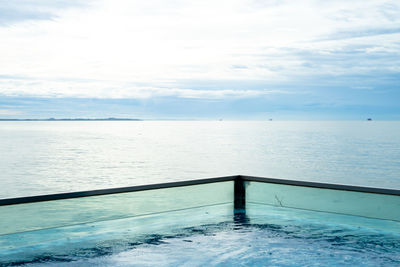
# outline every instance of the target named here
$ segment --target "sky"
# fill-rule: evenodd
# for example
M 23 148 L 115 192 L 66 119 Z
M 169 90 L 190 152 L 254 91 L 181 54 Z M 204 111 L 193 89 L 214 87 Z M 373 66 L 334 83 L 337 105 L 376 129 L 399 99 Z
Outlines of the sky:
M 210 0 L 194 1 L 172 0 L 0 0 L 0 118 L 92 118 L 115 117 L 151 119 L 215 119 L 342 120 L 364 120 L 369 117 L 379 120 L 400 120 L 400 2 L 396 0 L 301 0 L 297 1 L 259 0 Z

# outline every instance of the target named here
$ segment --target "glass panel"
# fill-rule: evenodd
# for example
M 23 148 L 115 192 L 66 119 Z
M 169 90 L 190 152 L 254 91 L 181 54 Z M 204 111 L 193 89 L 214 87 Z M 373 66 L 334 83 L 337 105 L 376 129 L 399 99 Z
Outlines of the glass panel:
M 286 185 L 268 183 L 254 182 L 247 182 L 246 189 L 246 203 L 264 204 L 276 206 L 310 210 L 360 216 L 371 218 L 391 220 L 396 221 L 400 221 L 400 196 L 338 190 Z
M 0 266 L 6 265 L 21 264 L 38 261 L 45 256 L 49 261 L 66 258 L 73 259 L 83 258 L 112 253 L 117 253 L 133 247 L 144 242 L 157 243 L 161 237 L 170 236 L 180 236 L 193 227 L 212 225 L 232 221 L 233 207 L 233 203 L 207 206 L 157 213 L 151 215 L 130 217 L 128 218 L 111 220 L 61 227 L 44 229 L 17 233 L 0 236 Z
M 263 224 L 277 225 L 290 228 L 294 226 L 298 227 L 307 231 L 307 225 L 318 225 L 322 227 L 329 227 L 333 226 L 368 231 L 378 234 L 388 233 L 397 234 L 400 238 L 400 221 L 386 220 L 357 216 L 326 212 L 318 212 L 309 210 L 294 208 L 282 207 L 264 204 L 247 203 L 246 208 L 246 215 L 249 222 L 256 225 Z M 333 234 L 338 234 L 337 232 Z
M 212 205 L 216 205 L 233 202 L 233 181 L 223 182 L 152 190 L 79 198 L 13 205 L 0 207 L 0 235 L 10 234 L 43 229 L 48 229 L 60 227 L 77 225 L 86 223 L 119 219 L 142 215 L 148 215 L 161 212 L 172 211 Z

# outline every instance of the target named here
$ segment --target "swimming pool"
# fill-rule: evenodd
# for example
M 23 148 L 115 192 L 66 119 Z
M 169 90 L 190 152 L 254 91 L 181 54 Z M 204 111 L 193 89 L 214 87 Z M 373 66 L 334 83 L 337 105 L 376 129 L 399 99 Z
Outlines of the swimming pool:
M 119 193 L 102 194 L 85 197 L 66 198 L 1 206 L 0 261 L 1 265 L 54 266 L 134 266 L 175 265 L 264 266 L 336 266 L 340 265 L 393 266 L 400 264 L 400 243 L 399 198 L 395 191 L 364 192 L 372 190 L 348 187 L 346 191 L 342 188 L 312 183 L 307 186 L 299 184 L 282 184 L 280 180 L 240 179 L 229 177 L 215 180 L 198 181 L 188 185 L 183 184 Z M 244 209 L 238 209 L 240 194 L 245 197 Z M 238 179 L 245 186 L 237 188 Z

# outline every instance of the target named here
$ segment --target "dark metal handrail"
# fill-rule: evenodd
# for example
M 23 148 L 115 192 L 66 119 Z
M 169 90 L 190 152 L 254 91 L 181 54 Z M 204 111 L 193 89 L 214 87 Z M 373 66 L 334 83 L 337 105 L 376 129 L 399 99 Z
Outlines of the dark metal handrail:
M 96 196 L 112 194 L 133 192 L 158 189 L 178 187 L 196 185 L 229 181 L 233 181 L 239 176 L 228 176 L 224 177 L 210 178 L 203 179 L 183 181 L 164 183 L 124 187 L 107 189 L 103 189 L 84 191 L 75 192 L 44 195 L 24 197 L 11 198 L 7 199 L 0 199 L 0 206 L 31 203 L 38 202 L 56 200 L 68 199 L 84 197 Z
M 106 189 L 54 194 L 34 196 L 4 199 L 0 199 L 0 206 L 31 203 L 46 201 L 58 200 L 85 197 L 122 193 L 159 189 L 177 187 L 214 183 L 231 181 L 235 182 L 234 190 L 235 194 L 235 207 L 240 208 L 244 206 L 245 200 L 245 187 L 243 182 L 258 182 L 278 184 L 295 186 L 310 187 L 324 189 L 341 190 L 358 192 L 380 194 L 400 196 L 400 190 L 346 185 L 324 183 L 303 181 L 258 177 L 252 176 L 234 175 L 236 176 L 231 176 L 212 178 L 193 180 L 155 184 L 126 187 Z
M 245 181 L 261 182 L 266 183 L 272 183 L 277 184 L 297 186 L 310 187 L 324 189 L 340 190 L 349 191 L 369 193 L 380 194 L 391 195 L 395 195 L 400 196 L 400 190 L 394 189 L 380 188 L 368 187 L 348 185 L 336 184 L 313 182 L 306 181 L 290 180 L 283 179 L 269 178 L 250 176 L 246 176 L 240 175 L 240 178 Z

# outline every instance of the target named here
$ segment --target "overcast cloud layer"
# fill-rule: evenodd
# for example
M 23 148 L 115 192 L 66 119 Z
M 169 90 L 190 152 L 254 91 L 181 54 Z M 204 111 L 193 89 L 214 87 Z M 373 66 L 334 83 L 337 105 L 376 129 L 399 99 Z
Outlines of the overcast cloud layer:
M 179 117 L 180 113 L 191 113 L 185 117 L 214 117 L 208 112 L 201 114 L 212 102 L 227 108 L 216 115 L 258 114 L 283 113 L 321 112 L 326 115 L 336 113 L 340 118 L 379 114 L 383 118 L 400 120 L 400 2 L 379 0 L 296 1 L 254 0 L 205 1 L 155 0 L 143 1 L 121 0 L 85 1 L 60 1 L 0 0 L 0 117 L 16 117 L 45 116 L 49 106 L 39 99 L 47 99 L 54 104 L 55 99 L 96 99 L 105 105 L 110 100 L 118 111 L 108 115 L 130 115 L 134 112 L 145 117 L 159 116 L 170 111 L 169 105 L 181 105 L 181 110 L 175 108 L 170 117 Z M 71 116 L 96 116 L 95 104 L 78 115 L 60 107 L 60 112 L 48 115 Z M 126 110 L 122 101 L 119 105 L 114 102 L 123 99 L 139 103 Z M 38 108 L 23 104 L 25 100 L 36 101 Z M 199 107 L 192 112 L 188 109 L 194 102 Z M 77 102 L 65 101 L 72 105 Z

